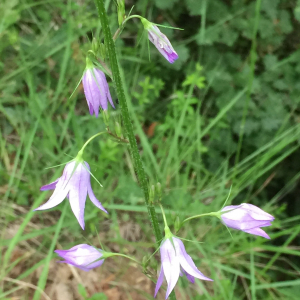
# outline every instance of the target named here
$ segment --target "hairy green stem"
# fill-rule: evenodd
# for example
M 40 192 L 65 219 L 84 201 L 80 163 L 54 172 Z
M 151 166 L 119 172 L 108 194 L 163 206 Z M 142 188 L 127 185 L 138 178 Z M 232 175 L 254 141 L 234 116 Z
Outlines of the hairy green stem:
M 131 151 L 131 155 L 133 160 L 135 169 L 139 183 L 144 193 L 145 201 L 153 228 L 156 240 L 158 243 L 162 238 L 162 234 L 159 225 L 158 220 L 153 204 L 149 202 L 148 182 L 146 176 L 139 153 L 130 117 L 128 109 L 127 104 L 119 69 L 115 46 L 110 29 L 108 22 L 108 18 L 105 9 L 103 0 L 95 0 L 104 36 L 105 45 L 107 50 L 114 82 L 121 109 L 121 113 L 125 130 L 126 135 L 129 141 Z
M 155 211 L 155 207 L 153 205 L 149 200 L 148 182 L 146 176 L 139 153 L 127 105 L 127 103 L 120 74 L 116 51 L 114 42 L 108 22 L 108 18 L 105 9 L 104 4 L 104 0 L 95 0 L 96 5 L 102 28 L 104 36 L 104 40 L 110 63 L 113 79 L 115 86 L 116 91 L 119 101 L 121 109 L 121 113 L 125 130 L 126 135 L 129 141 L 132 159 L 133 159 L 134 165 L 138 180 L 140 185 L 143 190 L 145 201 L 149 215 L 156 241 L 158 245 L 162 239 L 162 233 L 158 221 L 157 215 Z M 171 292 L 169 299 L 172 300 L 176 300 L 175 292 Z

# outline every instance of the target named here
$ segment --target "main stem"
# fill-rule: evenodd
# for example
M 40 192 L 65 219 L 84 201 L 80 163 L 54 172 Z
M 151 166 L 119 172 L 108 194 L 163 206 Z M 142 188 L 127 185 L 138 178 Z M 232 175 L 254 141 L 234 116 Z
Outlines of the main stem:
M 158 245 L 162 239 L 162 232 L 161 232 L 154 206 L 149 200 L 148 182 L 147 181 L 146 176 L 139 153 L 128 109 L 119 69 L 115 47 L 114 41 L 112 36 L 108 22 L 108 18 L 106 13 L 104 4 L 104 0 L 95 0 L 95 1 L 103 31 L 105 44 L 109 58 L 113 79 L 121 108 L 121 113 L 127 137 L 129 141 L 132 159 L 133 159 L 134 165 L 140 185 L 143 190 L 145 201 L 149 215 L 156 241 Z M 169 297 L 170 300 L 176 300 L 175 292 L 172 292 Z
M 155 209 L 153 205 L 149 200 L 148 184 L 145 173 L 139 153 L 130 117 L 128 109 L 125 95 L 119 69 L 115 46 L 108 22 L 108 18 L 105 9 L 103 0 L 95 0 L 104 36 L 105 45 L 106 47 L 110 63 L 113 79 L 115 86 L 121 109 L 121 113 L 125 130 L 126 135 L 129 141 L 132 159 L 133 159 L 134 165 L 140 185 L 143 190 L 145 201 L 147 207 L 153 230 L 157 244 L 162 238 L 162 233 L 159 226 L 157 215 Z

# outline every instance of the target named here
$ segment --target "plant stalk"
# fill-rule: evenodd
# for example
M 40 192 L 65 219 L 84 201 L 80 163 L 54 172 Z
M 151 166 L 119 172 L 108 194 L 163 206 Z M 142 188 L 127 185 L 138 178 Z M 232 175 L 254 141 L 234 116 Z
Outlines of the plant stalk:
M 127 104 L 120 73 L 116 52 L 115 46 L 110 28 L 108 22 L 108 18 L 105 9 L 103 0 L 95 0 L 96 5 L 102 27 L 103 32 L 104 36 L 104 40 L 108 55 L 114 83 L 116 91 L 119 101 L 121 109 L 121 113 L 125 130 L 126 135 L 129 141 L 132 159 L 133 159 L 135 169 L 139 183 L 143 191 L 146 204 L 156 240 L 157 244 L 162 238 L 162 233 L 160 229 L 156 212 L 152 203 L 150 203 L 149 198 L 148 184 L 145 172 L 144 170 L 133 130 L 133 128 L 128 109 Z
M 108 18 L 106 13 L 104 4 L 104 0 L 95 0 L 96 5 L 104 36 L 104 40 L 110 63 L 113 79 L 115 86 L 116 91 L 119 101 L 121 109 L 121 113 L 125 129 L 125 132 L 130 144 L 130 150 L 138 180 L 144 194 L 145 202 L 157 244 L 159 244 L 162 239 L 162 233 L 158 221 L 157 215 L 153 203 L 150 203 L 149 198 L 148 184 L 146 176 L 139 153 L 136 140 L 134 135 L 133 128 L 128 109 L 127 104 L 120 73 L 117 57 L 115 46 L 113 38 L 108 22 Z M 169 300 L 176 300 L 176 297 L 174 291 L 169 296 Z

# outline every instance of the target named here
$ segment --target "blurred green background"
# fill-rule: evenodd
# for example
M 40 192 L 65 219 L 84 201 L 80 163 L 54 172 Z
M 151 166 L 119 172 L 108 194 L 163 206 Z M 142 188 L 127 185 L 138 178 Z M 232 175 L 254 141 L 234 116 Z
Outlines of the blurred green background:
M 213 283 L 198 281 L 193 285 L 181 278 L 176 289 L 177 299 L 233 299 L 299 299 L 300 285 L 299 199 L 300 69 L 300 0 L 126 0 L 127 13 L 134 4 L 133 13 L 141 15 L 156 23 L 178 27 L 185 30 L 162 29 L 180 56 L 171 66 L 151 44 L 148 51 L 147 37 L 138 19 L 130 20 L 116 44 L 135 132 L 150 184 L 160 181 L 164 190 L 163 202 L 170 225 L 178 215 L 181 219 L 192 214 L 218 210 L 223 204 L 232 185 L 231 203 L 251 202 L 274 215 L 276 219 L 272 227 L 265 229 L 271 237 L 270 241 L 232 230 L 232 237 L 218 220 L 200 219 L 190 222 L 177 234 L 187 239 L 204 243 L 185 242 L 187 250 L 203 273 L 213 279 Z M 85 273 L 55 262 L 54 248 L 66 249 L 83 242 L 99 246 L 97 234 L 108 249 L 134 255 L 139 259 L 154 252 L 155 246 L 142 195 L 137 183 L 127 146 L 120 145 L 103 136 L 89 144 L 84 157 L 90 163 L 92 172 L 105 187 L 92 183 L 96 196 L 110 213 L 107 217 L 86 200 L 86 231 L 81 230 L 66 201 L 51 211 L 33 212 L 34 208 L 47 200 L 52 193 L 38 191 L 41 186 L 60 176 L 63 167 L 45 170 L 45 168 L 66 162 L 71 159 L 90 136 L 105 129 L 103 120 L 89 115 L 81 84 L 70 99 L 85 67 L 85 56 L 90 47 L 92 37 L 103 38 L 93 0 L 63 0 L 0 0 L 0 151 L 1 155 L 0 184 L 1 204 L 0 299 L 58 299 L 152 299 L 157 263 L 153 258 L 147 271 L 148 279 L 139 267 L 123 259 L 109 259 L 98 269 Z M 113 32 L 117 29 L 117 15 L 114 1 L 106 2 Z M 119 108 L 111 112 L 111 129 L 120 117 Z M 116 95 L 110 82 L 113 99 L 117 103 Z M 158 298 L 164 299 L 164 291 Z

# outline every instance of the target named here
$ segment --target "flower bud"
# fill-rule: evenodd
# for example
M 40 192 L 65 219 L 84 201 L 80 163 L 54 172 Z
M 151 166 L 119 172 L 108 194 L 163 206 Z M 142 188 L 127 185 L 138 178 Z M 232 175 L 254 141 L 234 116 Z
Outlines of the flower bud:
M 93 38 L 92 43 L 92 49 L 95 54 L 97 54 L 97 53 L 99 49 L 99 45 L 97 40 L 94 36 Z
M 154 202 L 155 193 L 155 189 L 154 185 L 152 185 L 149 190 L 149 202 L 152 203 Z
M 125 16 L 125 1 L 123 0 L 117 0 L 118 12 L 118 20 L 119 26 L 121 26 L 124 20 Z
M 102 110 L 102 114 L 103 120 L 106 126 L 109 126 L 109 114 L 107 110 Z
M 175 232 L 177 233 L 180 229 L 182 225 L 181 221 L 180 220 L 179 216 L 176 216 L 176 218 L 174 224 Z
M 178 55 L 172 46 L 170 42 L 166 36 L 162 33 L 156 25 L 150 22 L 146 19 L 141 17 L 141 21 L 144 26 L 144 27 L 148 32 L 148 37 L 149 39 L 154 45 L 157 49 L 169 62 L 173 64 L 178 58 Z
M 105 60 L 106 54 L 106 49 L 104 44 L 102 43 L 100 43 L 99 46 L 98 51 L 99 55 L 102 60 Z
M 158 196 L 159 200 L 161 200 L 162 196 L 162 188 L 160 182 L 157 182 L 155 188 L 156 192 Z
M 117 136 L 121 138 L 122 136 L 122 129 L 119 122 L 116 121 L 115 124 L 115 131 Z
M 147 267 L 148 267 L 150 259 L 149 261 L 149 255 L 145 255 L 142 260 L 142 265 L 145 270 Z
M 82 80 L 84 91 L 89 109 L 91 115 L 94 114 L 97 118 L 99 113 L 99 108 L 105 111 L 108 109 L 108 102 L 114 109 L 115 107 L 111 97 L 108 84 L 106 80 L 105 74 L 100 70 L 94 67 L 93 63 L 88 56 L 86 59 L 86 69 L 83 76 Z
M 89 245 L 85 244 L 82 244 L 75 246 L 67 250 L 55 250 L 56 253 L 64 259 L 65 260 L 60 262 L 65 263 L 74 266 L 84 271 L 88 271 L 94 268 L 98 267 L 102 265 L 104 261 L 104 259 L 100 259 L 103 257 L 104 251 L 100 249 L 97 249 Z

